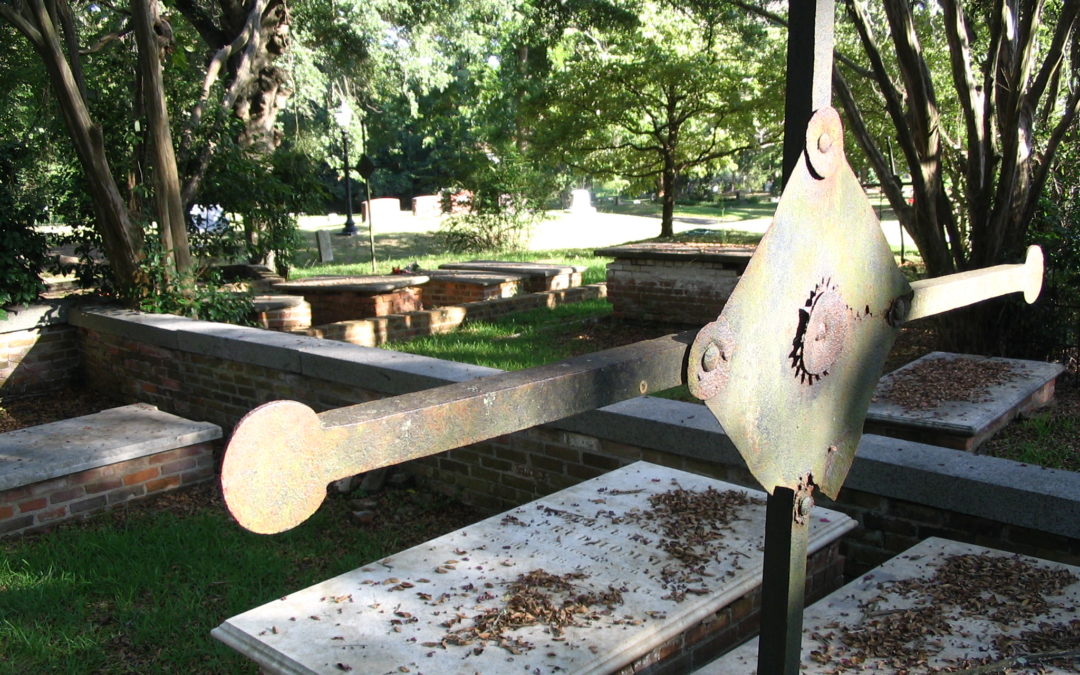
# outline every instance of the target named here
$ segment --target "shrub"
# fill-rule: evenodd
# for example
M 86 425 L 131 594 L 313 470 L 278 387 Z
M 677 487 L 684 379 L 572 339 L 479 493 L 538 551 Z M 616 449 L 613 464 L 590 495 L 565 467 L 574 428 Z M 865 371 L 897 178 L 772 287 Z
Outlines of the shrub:
M 46 263 L 47 243 L 45 237 L 34 229 L 35 222 L 42 218 L 44 211 L 34 203 L 40 203 L 22 189 L 18 174 L 16 159 L 17 148 L 11 143 L 0 144 L 0 252 L 0 310 L 0 319 L 6 316 L 3 307 L 35 301 L 44 287 L 40 274 Z

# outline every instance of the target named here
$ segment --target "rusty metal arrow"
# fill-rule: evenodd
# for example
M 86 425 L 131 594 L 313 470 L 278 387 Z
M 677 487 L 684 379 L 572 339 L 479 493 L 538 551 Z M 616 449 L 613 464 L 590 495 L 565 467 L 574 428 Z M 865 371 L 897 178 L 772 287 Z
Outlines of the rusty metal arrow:
M 686 332 L 578 357 L 557 363 L 441 387 L 319 413 L 296 401 L 274 401 L 256 408 L 239 421 L 225 452 L 221 481 L 227 506 L 240 524 L 255 532 L 269 534 L 287 530 L 306 520 L 323 502 L 329 482 L 377 468 L 416 459 L 581 413 L 683 383 L 686 355 L 694 332 Z

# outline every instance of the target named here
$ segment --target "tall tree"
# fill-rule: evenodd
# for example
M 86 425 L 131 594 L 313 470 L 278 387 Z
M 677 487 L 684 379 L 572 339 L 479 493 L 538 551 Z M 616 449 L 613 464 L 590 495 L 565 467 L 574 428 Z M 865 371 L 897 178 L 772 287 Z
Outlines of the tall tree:
M 856 98 L 847 82 L 862 76 L 841 66 L 836 73 L 837 92 L 858 143 L 862 147 L 902 225 L 913 237 L 932 276 L 997 264 L 1020 255 L 1030 223 L 1061 144 L 1080 113 L 1080 4 L 1074 0 L 1001 0 L 963 5 L 960 0 L 939 0 L 937 9 L 922 8 L 905 0 L 883 0 L 878 15 L 862 0 L 850 0 L 848 7 L 875 90 Z M 999 305 L 976 309 L 956 319 L 950 318 L 945 336 L 953 346 L 986 351 L 1000 348 L 994 343 L 1002 323 Z M 866 121 L 883 107 L 909 172 L 914 199 L 910 204 L 883 150 L 883 140 Z
M 100 124 L 92 118 L 87 102 L 87 89 L 81 62 L 79 36 L 74 15 L 67 0 L 4 0 L 0 5 L 0 15 L 20 32 L 41 58 L 56 95 L 61 114 L 88 183 L 99 231 L 114 273 L 120 284 L 130 289 L 139 286 L 142 280 L 139 266 L 143 253 L 143 233 L 141 228 L 132 220 L 108 162 Z
M 651 181 L 658 186 L 662 202 L 661 236 L 672 236 L 677 181 L 696 168 L 715 167 L 718 161 L 750 148 L 769 144 L 778 139 L 778 79 L 769 74 L 779 72 L 770 61 L 783 52 L 770 43 L 778 34 L 740 11 L 709 2 L 674 3 L 643 3 L 638 26 L 633 31 L 579 31 L 569 35 L 538 118 L 538 144 L 563 161 L 587 173 Z M 761 58 L 745 59 L 746 53 L 751 50 Z

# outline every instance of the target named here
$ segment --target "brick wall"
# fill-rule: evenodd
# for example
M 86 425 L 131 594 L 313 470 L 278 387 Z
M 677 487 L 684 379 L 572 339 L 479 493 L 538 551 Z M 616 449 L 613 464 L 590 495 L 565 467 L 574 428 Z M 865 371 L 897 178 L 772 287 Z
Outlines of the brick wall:
M 288 332 L 309 329 L 312 324 L 312 313 L 310 304 L 301 298 L 290 296 L 285 296 L 280 300 L 275 302 L 272 298 L 256 300 L 254 318 L 255 323 L 260 327 L 272 330 Z
M 725 263 L 688 260 L 618 259 L 607 265 L 607 280 L 609 295 L 616 316 L 644 320 L 680 323 L 699 326 L 715 320 L 739 279 L 738 272 Z
M 215 474 L 213 446 L 210 442 L 192 445 L 55 478 L 0 492 L 0 534 L 15 534 L 50 526 L 67 519 L 84 517 L 129 500 L 211 479 Z
M 499 283 L 484 284 L 455 281 L 444 279 L 432 278 L 424 287 L 424 297 L 425 305 L 429 307 L 441 307 L 506 298 L 511 298 L 523 292 L 523 280 L 510 280 Z
M 20 395 L 54 390 L 70 384 L 77 379 L 81 357 L 77 345 L 77 331 L 66 322 L 67 303 L 52 303 L 9 310 L 8 318 L 0 322 L 0 396 Z
M 278 398 L 297 399 L 319 410 L 493 374 L 495 370 L 298 336 L 129 312 L 81 312 L 75 316 L 90 382 L 189 418 L 210 420 L 227 429 L 254 406 Z M 843 541 L 848 574 L 854 576 L 925 536 L 943 536 L 1075 564 L 1080 563 L 1080 474 L 1052 470 L 884 437 L 865 436 L 838 502 L 820 501 L 855 518 L 861 527 Z M 407 466 L 430 484 L 493 512 L 515 506 L 633 461 L 643 460 L 747 485 L 754 485 L 736 451 L 710 414 L 701 406 L 646 397 L 414 462 Z
M 384 344 L 389 341 L 409 339 L 420 336 L 450 332 L 468 320 L 490 320 L 513 313 L 545 307 L 552 308 L 563 304 L 606 297 L 606 285 L 597 284 L 539 293 L 532 293 L 497 299 L 491 299 L 440 307 L 434 309 L 338 322 L 313 327 L 306 334 L 317 337 L 370 347 Z

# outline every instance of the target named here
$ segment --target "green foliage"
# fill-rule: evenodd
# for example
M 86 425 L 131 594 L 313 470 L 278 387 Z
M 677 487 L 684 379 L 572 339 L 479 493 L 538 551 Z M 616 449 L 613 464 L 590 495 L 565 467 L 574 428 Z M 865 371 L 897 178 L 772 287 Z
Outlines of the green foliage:
M 508 210 L 502 212 L 457 214 L 446 217 L 441 224 L 437 234 L 440 247 L 450 252 L 463 253 L 500 252 L 521 247 L 533 217 Z
M 34 229 L 35 222 L 42 218 L 43 212 L 40 206 L 35 206 L 34 196 L 21 188 L 15 157 L 18 151 L 13 143 L 0 144 L 0 251 L 4 251 L 0 258 L 0 320 L 6 315 L 3 309 L 5 306 L 34 302 L 44 287 L 40 275 L 45 266 L 47 247 L 45 237 Z
M 200 199 L 204 204 L 221 206 L 230 217 L 230 226 L 215 232 L 202 232 L 193 238 L 193 250 L 195 254 L 230 258 L 241 252 L 251 263 L 263 263 L 271 259 L 279 274 L 286 276 L 293 263 L 299 242 L 296 214 L 319 209 L 325 199 L 325 188 L 319 181 L 315 165 L 309 156 L 286 147 L 280 148 L 269 156 L 252 153 L 235 144 L 227 150 L 220 150 L 206 177 Z
M 155 243 L 150 246 L 141 268 L 147 281 L 147 288 L 138 289 L 138 308 L 144 312 L 169 314 L 238 325 L 254 325 L 252 299 L 250 294 L 223 290 L 220 276 L 214 271 L 207 273 L 204 279 L 176 279 L 170 274 L 159 246 Z

